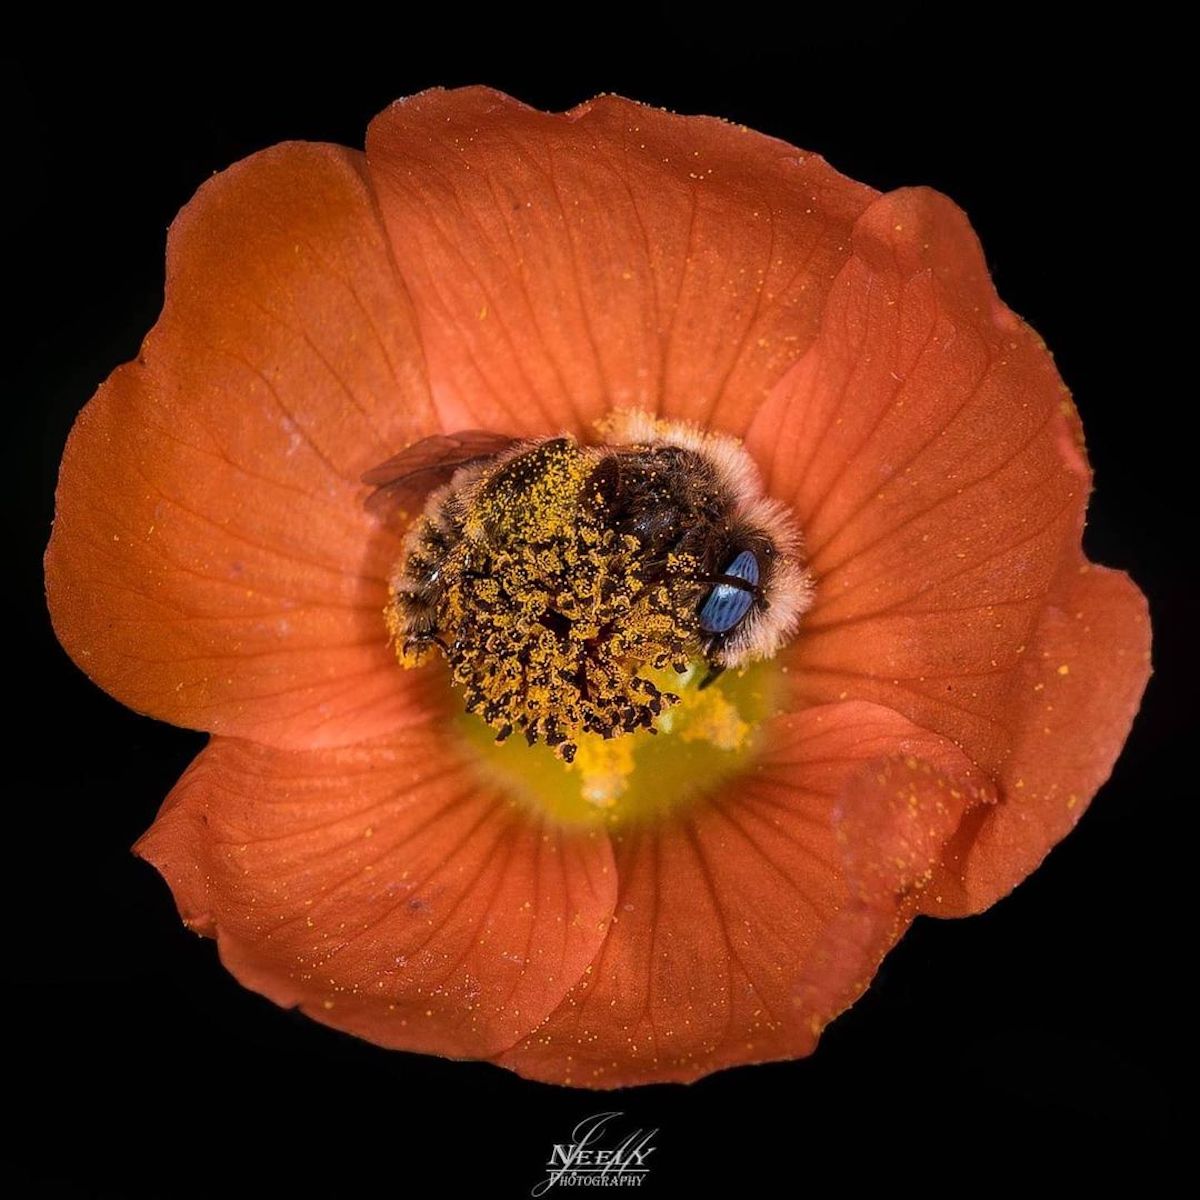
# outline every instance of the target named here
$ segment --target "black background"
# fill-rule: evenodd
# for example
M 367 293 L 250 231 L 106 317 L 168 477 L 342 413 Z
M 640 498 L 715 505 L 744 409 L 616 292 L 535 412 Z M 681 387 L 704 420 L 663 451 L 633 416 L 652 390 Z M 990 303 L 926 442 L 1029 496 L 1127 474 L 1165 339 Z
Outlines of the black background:
M 645 1195 L 678 1196 L 702 1181 L 713 1194 L 764 1194 L 779 1169 L 797 1190 L 858 1181 L 874 1162 L 899 1182 L 968 1190 L 1003 1165 L 1033 1173 L 1043 1154 L 1069 1169 L 1129 1157 L 1148 1173 L 1171 1142 L 1182 1012 L 1175 825 L 1196 791 L 1176 760 L 1190 698 L 1182 675 L 1184 617 L 1194 611 L 1162 488 L 1171 429 L 1162 418 L 1181 385 L 1162 368 L 1161 235 L 1175 203 L 1152 163 L 1168 105 L 1154 83 L 1156 35 L 1120 24 L 1071 25 L 1037 13 L 917 7 L 836 17 L 794 5 L 783 18 L 742 3 L 709 18 L 681 6 L 473 13 L 332 25 L 306 39 L 253 37 L 228 18 L 151 48 L 79 30 L 81 50 L 32 39 L 4 64 L 10 300 L 4 360 L 13 499 L 5 506 L 5 554 L 18 565 L 8 588 L 21 602 L 4 659 L 12 715 L 3 933 L 10 1098 L 18 1105 L 16 1150 L 2 1169 L 30 1194 L 139 1196 L 329 1194 L 526 1196 L 550 1151 L 584 1115 L 611 1108 L 660 1131 Z M 288 137 L 360 145 L 368 119 L 392 99 L 430 85 L 488 82 L 542 108 L 565 108 L 603 89 L 684 111 L 720 114 L 824 154 L 837 168 L 880 189 L 927 182 L 962 204 L 980 233 L 1002 296 L 1044 335 L 1077 398 L 1097 479 L 1085 545 L 1093 559 L 1128 569 L 1152 600 L 1157 672 L 1125 754 L 1078 830 L 1019 891 L 983 916 L 960 922 L 919 921 L 856 1007 L 832 1026 L 811 1060 L 728 1071 L 693 1084 L 596 1095 L 527 1082 L 494 1067 L 381 1051 L 281 1010 L 238 986 L 218 965 L 213 944 L 184 932 L 163 882 L 128 851 L 204 738 L 132 715 L 89 683 L 55 644 L 44 610 L 40 572 L 58 460 L 71 421 L 104 375 L 136 352 L 160 305 L 166 225 L 210 172 Z

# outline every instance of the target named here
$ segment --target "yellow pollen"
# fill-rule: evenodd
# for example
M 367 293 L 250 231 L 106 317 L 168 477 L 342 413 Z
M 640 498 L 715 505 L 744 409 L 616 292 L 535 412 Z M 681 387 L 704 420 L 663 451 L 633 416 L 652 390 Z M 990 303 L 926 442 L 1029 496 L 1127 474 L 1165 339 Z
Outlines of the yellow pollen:
M 686 722 L 681 721 L 679 736 L 685 741 L 707 741 L 721 750 L 736 751 L 745 745 L 750 733 L 750 726 L 741 717 L 736 707 L 718 690 L 711 689 L 696 694 Z
M 580 789 L 583 799 L 601 809 L 611 808 L 625 792 L 635 766 L 634 737 L 605 739 L 590 735 L 581 739 L 576 756 L 569 768 L 581 777 Z
M 779 666 L 764 661 L 739 672 L 727 672 L 708 688 L 699 687 L 708 670 L 703 663 L 694 664 L 674 685 L 681 699 L 660 721 L 656 731 L 644 730 L 609 739 L 593 734 L 580 734 L 575 759 L 568 765 L 543 744 L 530 747 L 512 741 L 497 745 L 490 729 L 474 716 L 459 717 L 459 728 L 484 778 L 530 808 L 560 824 L 614 826 L 655 819 L 717 791 L 725 781 L 748 768 L 758 750 L 761 723 L 778 710 L 785 691 Z

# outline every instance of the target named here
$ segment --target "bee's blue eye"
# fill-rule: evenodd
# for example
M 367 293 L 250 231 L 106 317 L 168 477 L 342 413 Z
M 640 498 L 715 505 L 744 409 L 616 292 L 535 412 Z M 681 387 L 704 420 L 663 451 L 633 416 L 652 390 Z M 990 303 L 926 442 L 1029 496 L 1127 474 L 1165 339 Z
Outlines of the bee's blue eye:
M 718 583 L 709 593 L 699 613 L 699 623 L 702 631 L 713 634 L 726 634 L 737 626 L 747 614 L 754 600 L 754 593 L 750 590 L 726 583 Z M 759 579 L 758 561 L 752 551 L 747 550 L 739 553 L 721 574 L 744 580 L 748 583 L 757 586 Z

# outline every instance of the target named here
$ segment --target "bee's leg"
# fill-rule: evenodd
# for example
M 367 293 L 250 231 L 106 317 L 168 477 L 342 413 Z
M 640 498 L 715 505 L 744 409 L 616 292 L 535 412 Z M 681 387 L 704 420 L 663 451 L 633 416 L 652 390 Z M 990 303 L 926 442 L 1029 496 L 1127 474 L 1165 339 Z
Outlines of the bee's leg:
M 398 611 L 404 619 L 404 631 L 410 638 L 426 638 L 437 630 L 438 607 L 440 596 L 435 589 L 397 590 L 394 596 L 394 602 Z
M 402 647 L 405 656 L 413 657 L 423 661 L 425 653 L 433 646 L 440 648 L 444 655 L 448 655 L 448 648 L 442 638 L 435 634 L 424 634 L 405 638 Z
M 405 658 L 412 660 L 411 666 L 423 662 L 435 645 L 449 658 L 448 648 L 441 635 L 442 631 L 439 621 L 439 610 L 442 597 L 442 588 L 435 587 L 400 591 L 393 597 L 394 615 L 393 632 Z
M 698 686 L 698 690 L 704 690 L 718 679 L 725 671 L 726 667 L 722 665 L 710 665 L 708 672 L 704 678 Z

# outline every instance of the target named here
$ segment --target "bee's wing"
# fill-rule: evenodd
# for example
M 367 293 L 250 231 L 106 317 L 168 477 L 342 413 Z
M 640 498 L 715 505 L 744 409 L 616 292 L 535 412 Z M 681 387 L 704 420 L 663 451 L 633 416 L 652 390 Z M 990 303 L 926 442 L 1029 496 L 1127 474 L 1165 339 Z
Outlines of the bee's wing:
M 362 482 L 376 487 L 366 501 L 367 510 L 381 518 L 399 512 L 415 513 L 422 507 L 429 493 L 449 480 L 460 467 L 493 458 L 517 443 L 516 438 L 483 430 L 467 430 L 449 435 L 434 435 L 420 440 L 362 476 Z

